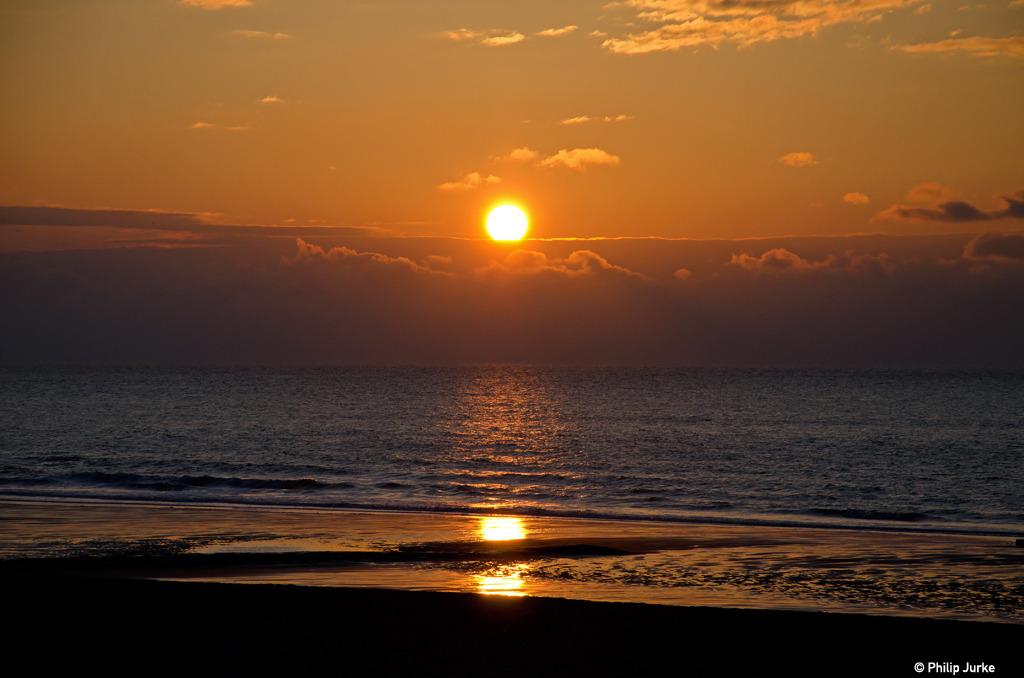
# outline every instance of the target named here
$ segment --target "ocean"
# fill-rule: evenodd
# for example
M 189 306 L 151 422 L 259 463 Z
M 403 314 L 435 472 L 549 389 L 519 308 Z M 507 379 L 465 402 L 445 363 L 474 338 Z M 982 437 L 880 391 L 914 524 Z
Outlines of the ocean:
M 1024 535 L 1024 376 L 1021 370 L 864 370 L 700 369 L 516 366 L 414 367 L 69 367 L 6 367 L 0 370 L 0 499 L 18 502 L 76 502 L 107 506 L 167 506 L 262 511 L 262 515 L 307 515 L 322 528 L 323 515 L 386 514 L 391 535 L 403 521 L 512 519 L 512 539 L 535 533 L 610 535 L 647 533 L 646 565 L 630 570 L 613 558 L 532 563 L 466 561 L 416 565 L 420 577 L 501 572 L 526 593 L 530 582 L 574 581 L 605 586 L 604 598 L 648 600 L 655 590 L 675 594 L 728 589 L 782 599 L 886 611 L 908 608 L 937 617 L 945 614 L 1015 621 L 1023 619 L 1024 581 L 1014 539 Z M 930 572 L 944 583 L 969 580 L 972 593 L 925 600 L 911 590 L 858 596 L 833 590 L 842 577 L 822 585 L 819 559 L 838 552 L 864 558 L 847 565 L 853 580 L 899 580 L 910 586 Z M 263 541 L 266 549 L 305 532 L 293 527 L 264 529 L 196 545 L 223 550 Z M 816 582 L 807 593 L 793 580 L 768 586 L 749 572 L 788 562 Z M 721 561 L 680 559 L 682 551 L 733 537 L 737 546 L 762 549 L 757 554 L 717 549 Z M 32 553 L 22 532 L 0 544 L 0 557 Z M 981 545 L 975 565 L 956 565 L 966 543 Z M 903 561 L 881 567 L 879 557 L 903 543 Z M 771 554 L 750 534 L 773 535 Z M 355 549 L 354 542 L 339 531 L 331 539 Z M 373 544 L 396 546 L 379 534 Z M 52 539 L 43 551 L 60 553 Z M 782 542 L 805 545 L 777 551 Z M 326 544 L 324 528 L 312 531 Z

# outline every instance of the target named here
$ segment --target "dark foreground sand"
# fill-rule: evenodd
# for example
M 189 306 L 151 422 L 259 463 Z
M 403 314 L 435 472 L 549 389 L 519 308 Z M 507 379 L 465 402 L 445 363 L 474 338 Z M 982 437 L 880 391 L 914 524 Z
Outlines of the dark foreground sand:
M 3 642 L 8 667 L 27 657 L 34 672 L 90 675 L 89 669 L 98 669 L 102 675 L 477 675 L 716 675 L 954 675 L 927 668 L 928 662 L 956 664 L 965 676 L 965 664 L 993 664 L 997 675 L 1024 676 L 1024 625 L 803 612 L 704 608 L 386 590 L 180 582 L 4 573 L 0 578 L 7 629 Z M 926 664 L 924 673 L 915 673 L 915 662 Z

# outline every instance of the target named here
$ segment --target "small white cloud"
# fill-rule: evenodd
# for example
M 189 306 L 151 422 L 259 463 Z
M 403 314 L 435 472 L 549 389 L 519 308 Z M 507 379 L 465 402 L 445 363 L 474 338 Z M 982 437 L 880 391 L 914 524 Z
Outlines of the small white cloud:
M 456 41 L 461 41 L 476 40 L 485 37 L 486 33 L 483 32 L 471 31 L 467 29 L 460 29 L 453 31 L 446 31 L 444 34 L 446 38 Z
M 281 40 L 290 38 L 289 34 L 279 33 L 272 33 L 261 31 L 257 31 L 241 29 L 237 29 L 230 32 L 231 35 L 248 38 Z
M 568 34 L 578 29 L 578 26 L 570 25 L 559 29 L 549 29 L 536 33 L 540 36 L 555 37 Z
M 593 37 L 602 37 L 607 35 L 607 33 L 599 30 L 595 30 L 588 34 Z
M 498 30 L 478 31 L 473 31 L 466 29 L 460 29 L 453 31 L 447 31 L 442 34 L 447 38 L 455 41 L 466 42 L 490 46 L 503 46 L 517 43 L 525 40 L 525 36 L 521 33 Z
M 505 35 L 501 35 L 489 37 L 481 41 L 481 44 L 489 46 L 502 46 L 514 44 L 525 40 L 525 36 L 523 34 L 516 32 Z
M 572 118 L 561 120 L 562 124 L 578 124 L 587 122 L 593 119 L 588 116 L 579 116 Z
M 209 10 L 214 10 L 226 7 L 245 7 L 253 5 L 250 0 L 180 0 L 181 4 L 189 5 Z
M 539 153 L 526 147 L 514 149 L 508 155 L 497 158 L 497 160 L 506 161 L 511 161 L 526 162 L 534 160 L 539 157 Z
M 439 190 L 445 191 L 460 192 L 472 190 L 480 186 L 485 185 L 496 184 L 502 180 L 498 177 L 491 175 L 483 178 L 478 172 L 474 172 L 467 175 L 462 179 L 458 181 L 445 183 L 438 186 Z
M 865 194 L 858 192 L 852 192 L 844 195 L 843 200 L 846 202 L 857 205 L 865 205 L 869 203 L 869 198 Z
M 777 159 L 778 163 L 797 168 L 815 165 L 819 162 L 812 153 L 806 152 L 793 152 Z
M 261 99 L 261 103 L 284 103 L 284 100 L 279 98 L 276 96 L 268 96 Z
M 619 116 L 612 117 L 606 116 L 604 119 L 605 122 L 614 122 L 625 121 L 633 119 L 632 116 L 624 115 L 617 115 Z
M 586 164 L 609 165 L 618 165 L 620 161 L 619 157 L 608 153 L 603 150 L 595 148 L 583 149 L 561 150 L 556 154 L 541 161 L 539 165 L 543 167 L 550 167 L 563 166 L 571 169 L 584 170 Z

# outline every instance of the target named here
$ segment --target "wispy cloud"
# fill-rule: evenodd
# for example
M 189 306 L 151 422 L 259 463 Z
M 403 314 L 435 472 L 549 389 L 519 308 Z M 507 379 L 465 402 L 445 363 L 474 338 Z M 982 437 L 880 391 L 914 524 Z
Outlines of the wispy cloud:
M 190 126 L 191 129 L 221 129 L 231 131 L 242 131 L 252 129 L 247 126 L 224 126 L 201 121 L 195 123 Z
M 559 29 L 548 29 L 537 33 L 538 36 L 556 37 L 568 34 L 578 29 L 578 26 L 570 25 Z
M 622 114 L 614 117 L 610 116 L 598 117 L 585 116 L 580 116 L 567 119 L 561 121 L 562 124 L 579 124 L 593 121 L 616 122 L 631 120 L 632 116 Z
M 976 36 L 965 38 L 952 38 L 932 43 L 925 43 L 913 45 L 896 45 L 890 48 L 908 53 L 966 53 L 974 56 L 985 57 L 1004 57 L 1019 58 L 1024 57 L 1024 37 L 993 38 Z
M 252 6 L 251 0 L 180 0 L 181 4 L 194 6 L 209 10 L 214 10 L 226 7 L 243 7 Z
M 504 35 L 491 36 L 481 41 L 481 44 L 491 46 L 502 46 L 514 44 L 525 40 L 525 36 L 523 34 L 516 32 L 515 32 Z
M 281 33 L 274 33 L 241 29 L 231 30 L 230 34 L 236 36 L 248 38 L 281 40 L 290 38 L 289 34 Z
M 1015 193 L 1013 197 L 1003 195 L 1002 200 L 1007 204 L 1002 210 L 984 211 L 964 201 L 952 201 L 941 203 L 934 207 L 912 207 L 896 204 L 877 214 L 874 219 L 950 222 L 961 223 L 987 221 L 1009 218 L 1024 219 L 1024 189 Z
M 843 200 L 846 202 L 857 205 L 865 205 L 869 203 L 869 199 L 867 195 L 859 192 L 852 192 L 844 195 Z
M 443 35 L 449 39 L 456 41 L 489 46 L 504 46 L 518 43 L 526 39 L 524 34 L 514 31 L 508 31 L 495 29 L 484 31 L 473 31 L 466 29 L 460 29 L 453 31 L 447 31 Z
M 284 103 L 284 100 L 276 96 L 270 95 L 272 96 L 267 96 L 260 100 L 263 103 Z
M 717 46 L 725 42 L 747 47 L 760 43 L 817 34 L 821 28 L 839 23 L 863 23 L 880 20 L 884 15 L 897 9 L 920 4 L 924 0 L 869 0 L 862 2 L 843 0 L 628 0 L 622 4 L 636 10 L 638 19 L 663 25 L 655 29 L 604 41 L 603 47 L 615 53 L 636 54 L 658 51 L 669 51 L 702 45 Z
M 907 193 L 906 200 L 917 203 L 927 203 L 931 204 L 952 201 L 960 196 L 961 192 L 955 189 L 948 187 L 936 182 L 930 183 L 920 183 L 913 186 Z
M 474 172 L 467 175 L 458 181 L 440 184 L 437 188 L 442 191 L 459 192 L 469 191 L 484 185 L 496 184 L 502 180 L 498 176 L 490 175 L 484 178 L 479 172 Z
M 806 152 L 793 152 L 777 159 L 778 163 L 797 168 L 802 167 L 817 165 L 819 162 L 812 153 Z
M 570 169 L 585 170 L 585 166 L 589 164 L 600 165 L 616 165 L 620 164 L 620 158 L 597 148 L 581 149 L 577 148 L 570 150 L 561 150 L 556 154 L 541 161 L 539 165 L 543 167 L 555 167 L 562 166 Z

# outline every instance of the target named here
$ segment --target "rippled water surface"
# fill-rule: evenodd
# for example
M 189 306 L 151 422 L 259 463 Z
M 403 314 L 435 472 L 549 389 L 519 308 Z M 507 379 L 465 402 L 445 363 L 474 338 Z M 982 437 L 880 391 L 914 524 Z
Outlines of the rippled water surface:
M 405 509 L 736 522 L 862 526 L 1014 533 L 1024 528 L 1024 374 L 1019 371 L 827 370 L 706 370 L 482 366 L 453 368 L 3 368 L 0 372 L 0 493 L 7 495 Z

